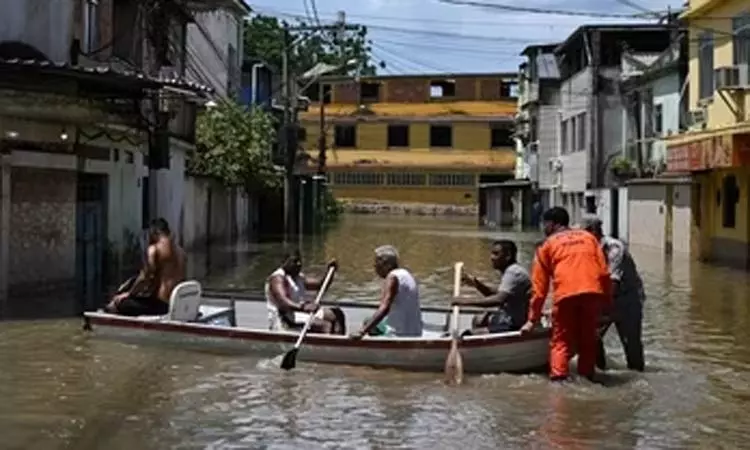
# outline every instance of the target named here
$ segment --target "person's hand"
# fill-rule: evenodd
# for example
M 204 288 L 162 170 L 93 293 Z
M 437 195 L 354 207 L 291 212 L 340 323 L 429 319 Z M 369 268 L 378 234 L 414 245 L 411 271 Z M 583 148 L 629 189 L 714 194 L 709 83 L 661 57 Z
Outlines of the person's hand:
M 350 339 L 355 340 L 361 340 L 365 334 L 362 330 L 360 330 L 350 335 Z
M 476 287 L 476 277 L 472 275 L 467 273 L 463 273 L 461 277 L 461 281 L 464 285 L 472 287 Z
M 523 336 L 528 335 L 534 328 L 535 324 L 531 321 L 527 321 L 521 328 L 519 333 Z
M 128 292 L 124 292 L 113 296 L 112 301 L 113 305 L 117 305 L 127 298 L 130 294 Z
M 301 308 L 302 312 L 312 314 L 316 313 L 320 306 L 316 304 L 311 302 L 308 302 L 303 304 Z
M 338 266 L 338 262 L 335 258 L 330 260 L 329 261 L 327 264 L 327 268 L 329 269 L 333 268 L 334 270 L 338 270 L 339 264 Z

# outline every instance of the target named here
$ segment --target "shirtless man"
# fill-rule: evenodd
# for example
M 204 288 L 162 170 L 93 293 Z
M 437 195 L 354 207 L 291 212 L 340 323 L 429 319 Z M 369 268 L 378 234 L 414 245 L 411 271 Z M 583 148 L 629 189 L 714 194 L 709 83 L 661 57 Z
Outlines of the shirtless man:
M 124 292 L 118 293 L 105 308 L 106 312 L 130 316 L 151 315 L 163 315 L 168 313 L 170 297 L 174 287 L 185 279 L 185 263 L 186 257 L 184 251 L 173 241 L 168 224 L 165 219 L 159 218 L 152 221 L 149 227 L 147 257 L 144 267 L 130 287 Z

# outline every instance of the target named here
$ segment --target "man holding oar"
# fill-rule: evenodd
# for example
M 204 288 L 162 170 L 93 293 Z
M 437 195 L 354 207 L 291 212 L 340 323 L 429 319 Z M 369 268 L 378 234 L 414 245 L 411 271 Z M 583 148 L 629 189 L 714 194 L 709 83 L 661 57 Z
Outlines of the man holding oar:
M 630 370 L 643 371 L 645 367 L 642 333 L 643 303 L 645 299 L 643 283 L 638 273 L 635 262 L 623 242 L 610 236 L 604 236 L 601 219 L 594 215 L 585 215 L 582 220 L 582 228 L 593 234 L 600 242 L 607 259 L 611 276 L 614 304 L 612 317 L 601 327 L 597 360 L 597 365 L 601 369 L 606 369 L 606 358 L 602 339 L 613 322 L 614 323 L 626 356 L 627 366 Z
M 591 379 L 594 375 L 597 346 L 597 332 L 601 312 L 611 304 L 611 284 L 606 260 L 597 240 L 592 234 L 584 230 L 569 228 L 569 214 L 564 208 L 554 207 L 543 213 L 544 230 L 547 237 L 543 244 L 538 248 L 532 268 L 532 296 L 528 320 L 521 330 L 522 334 L 529 334 L 540 320 L 551 281 L 553 285 L 552 331 L 550 346 L 550 378 L 555 381 L 565 380 L 569 374 L 569 359 L 578 351 L 578 371 L 581 376 Z
M 517 246 L 512 240 L 499 240 L 493 243 L 490 255 L 490 260 L 493 268 L 502 274 L 499 286 L 496 288 L 485 284 L 476 277 L 468 274 L 463 274 L 462 279 L 463 283 L 474 288 L 486 298 L 480 299 L 454 299 L 453 304 L 461 306 L 498 307 L 496 311 L 487 312 L 474 317 L 471 331 L 466 333 L 476 334 L 499 333 L 518 330 L 524 325 L 529 306 L 529 301 L 531 293 L 531 281 L 527 270 L 517 263 Z
M 282 266 L 275 271 L 269 276 L 265 285 L 265 290 L 270 330 L 278 330 L 289 329 L 294 330 L 301 329 L 313 313 L 314 318 L 310 328 L 311 332 L 331 334 L 329 333 L 345 334 L 346 330 L 344 313 L 339 308 L 320 308 L 317 304 L 303 301 L 306 290 L 319 290 L 322 286 L 322 280 L 304 276 L 302 272 L 302 259 L 299 252 L 295 251 L 285 256 Z M 337 268 L 338 264 L 335 259 L 328 262 L 328 268 Z

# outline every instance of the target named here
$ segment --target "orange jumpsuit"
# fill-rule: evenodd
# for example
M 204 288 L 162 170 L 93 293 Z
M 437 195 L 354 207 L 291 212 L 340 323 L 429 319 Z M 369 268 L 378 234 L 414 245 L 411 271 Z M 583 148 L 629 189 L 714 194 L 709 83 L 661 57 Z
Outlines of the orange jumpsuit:
M 569 370 L 569 360 L 577 352 L 579 356 L 578 371 L 581 376 L 590 377 L 594 374 L 597 348 L 597 329 L 602 308 L 610 306 L 612 300 L 611 293 L 612 288 L 606 259 L 598 241 L 592 234 L 584 230 L 566 229 L 550 235 L 538 249 L 532 269 L 532 298 L 530 303 L 529 320 L 535 323 L 540 320 L 551 280 L 553 287 L 552 332 L 550 347 L 550 374 L 553 379 L 567 378 Z

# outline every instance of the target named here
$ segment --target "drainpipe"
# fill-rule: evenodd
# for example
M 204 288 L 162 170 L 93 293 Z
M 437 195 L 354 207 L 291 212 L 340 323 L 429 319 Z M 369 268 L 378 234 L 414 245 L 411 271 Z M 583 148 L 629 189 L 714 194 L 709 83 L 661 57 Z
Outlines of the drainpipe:
M 250 101 L 251 105 L 255 105 L 258 97 L 257 93 L 258 85 L 258 69 L 265 67 L 265 63 L 254 63 L 251 68 L 251 96 Z

